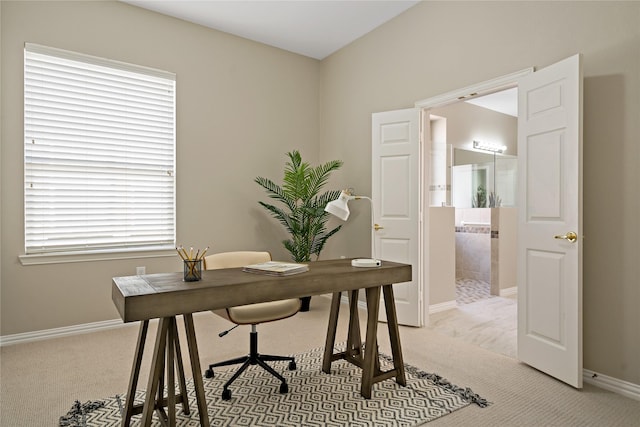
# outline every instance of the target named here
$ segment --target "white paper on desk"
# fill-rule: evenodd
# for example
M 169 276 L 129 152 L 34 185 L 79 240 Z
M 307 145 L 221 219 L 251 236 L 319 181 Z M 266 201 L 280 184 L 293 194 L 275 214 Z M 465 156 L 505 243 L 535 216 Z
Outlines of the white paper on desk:
M 249 265 L 243 267 L 243 271 L 252 273 L 281 276 L 296 274 L 308 271 L 308 265 L 295 263 L 276 261 L 269 261 L 267 262 Z

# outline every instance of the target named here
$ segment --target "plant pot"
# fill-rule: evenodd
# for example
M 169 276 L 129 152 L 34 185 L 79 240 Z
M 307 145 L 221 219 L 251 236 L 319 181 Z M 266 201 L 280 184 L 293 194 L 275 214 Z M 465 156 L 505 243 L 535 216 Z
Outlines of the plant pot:
M 300 298 L 301 302 L 301 307 L 300 311 L 304 312 L 308 312 L 310 308 L 311 295 L 306 297 L 304 297 Z

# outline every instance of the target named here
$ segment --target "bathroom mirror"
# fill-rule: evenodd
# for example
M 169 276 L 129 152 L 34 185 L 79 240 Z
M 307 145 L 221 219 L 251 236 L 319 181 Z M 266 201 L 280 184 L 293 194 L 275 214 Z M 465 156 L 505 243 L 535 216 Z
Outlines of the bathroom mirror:
M 508 207 L 516 207 L 517 169 L 517 156 L 494 153 L 485 153 L 476 151 L 454 148 L 451 158 L 452 165 L 451 170 L 452 204 L 457 208 Z

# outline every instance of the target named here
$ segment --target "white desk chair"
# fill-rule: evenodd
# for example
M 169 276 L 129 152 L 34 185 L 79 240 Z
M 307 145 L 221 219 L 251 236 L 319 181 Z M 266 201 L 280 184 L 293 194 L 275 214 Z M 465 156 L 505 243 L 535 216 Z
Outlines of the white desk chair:
M 214 375 L 213 368 L 237 364 L 243 364 L 226 383 L 223 388 L 222 399 L 228 401 L 231 397 L 231 392 L 228 387 L 251 365 L 259 365 L 281 381 L 279 393 L 288 393 L 288 386 L 284 377 L 264 362 L 271 361 L 289 361 L 288 370 L 296 370 L 295 358 L 285 356 L 263 355 L 258 353 L 258 335 L 256 325 L 262 323 L 274 321 L 293 316 L 300 310 L 301 303 L 299 298 L 285 300 L 253 304 L 212 311 L 216 314 L 221 316 L 238 325 L 251 325 L 250 340 L 250 350 L 249 355 L 221 362 L 211 364 L 205 372 L 206 377 L 211 379 Z M 270 252 L 243 251 L 214 254 L 206 257 L 204 265 L 206 269 L 239 268 L 247 265 L 271 261 Z M 227 331 L 219 335 L 224 336 Z

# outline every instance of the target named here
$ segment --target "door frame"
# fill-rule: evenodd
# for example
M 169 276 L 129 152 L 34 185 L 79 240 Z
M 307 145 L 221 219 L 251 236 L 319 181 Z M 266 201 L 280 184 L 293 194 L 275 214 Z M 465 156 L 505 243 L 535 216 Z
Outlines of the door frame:
M 534 72 L 535 67 L 529 67 L 524 69 L 475 84 L 438 95 L 415 102 L 414 107 L 420 109 L 421 123 L 422 127 L 424 113 L 429 109 L 441 107 L 473 98 L 497 92 L 517 86 L 520 79 Z M 420 135 L 420 145 L 422 149 L 420 164 L 420 173 L 423 188 L 429 188 L 431 183 L 425 181 L 430 179 L 429 166 L 430 152 L 424 141 L 425 136 L 421 130 Z M 428 275 L 424 274 L 419 277 L 419 286 L 422 293 L 424 302 L 422 319 L 424 324 L 429 324 L 429 297 L 430 285 Z M 429 231 L 426 225 L 422 229 L 422 251 L 424 255 L 421 259 L 420 270 L 427 272 L 429 252 Z M 428 206 L 424 206 L 420 220 L 423 224 L 429 224 L 429 213 Z

